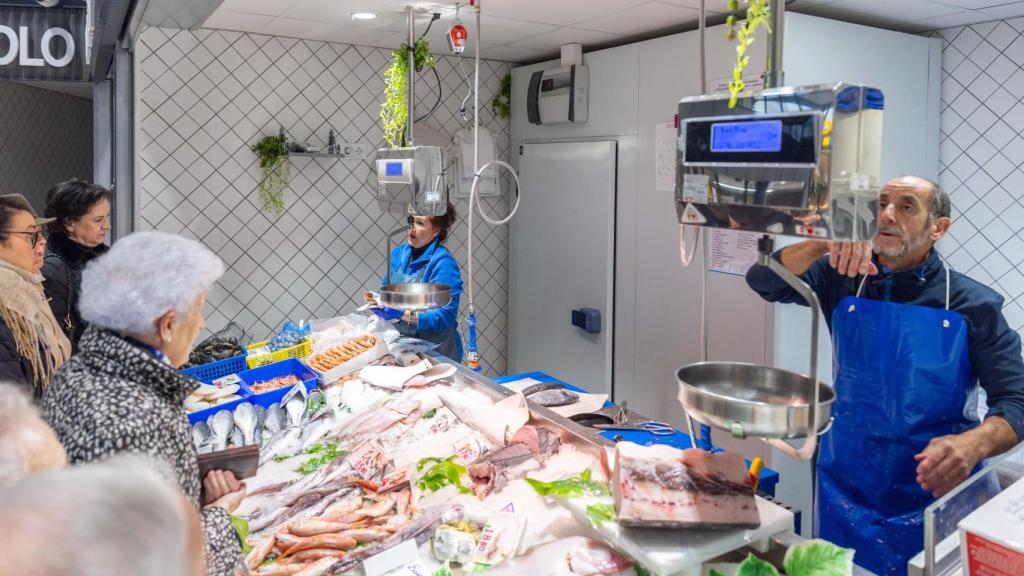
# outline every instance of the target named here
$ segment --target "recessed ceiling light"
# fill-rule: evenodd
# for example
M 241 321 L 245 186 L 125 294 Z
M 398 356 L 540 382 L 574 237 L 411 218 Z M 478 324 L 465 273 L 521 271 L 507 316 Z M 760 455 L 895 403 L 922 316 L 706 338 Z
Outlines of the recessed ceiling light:
M 377 14 L 370 12 L 351 12 L 351 18 L 356 21 L 361 20 L 372 20 L 377 18 Z

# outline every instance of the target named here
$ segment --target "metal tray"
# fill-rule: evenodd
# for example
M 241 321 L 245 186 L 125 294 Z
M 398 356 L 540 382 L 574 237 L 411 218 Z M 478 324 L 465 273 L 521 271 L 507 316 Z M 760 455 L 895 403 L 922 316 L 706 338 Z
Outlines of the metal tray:
M 386 307 L 416 311 L 420 311 L 444 307 L 451 302 L 451 286 L 433 283 L 402 283 L 400 284 L 390 284 L 383 287 L 380 291 L 380 304 Z
M 813 383 L 807 376 L 781 369 L 751 364 L 727 362 L 707 362 L 687 365 L 678 369 L 679 400 L 687 413 L 702 423 L 730 432 L 737 437 L 802 438 L 808 435 L 808 408 L 813 396 Z M 831 421 L 831 405 L 836 396 L 831 386 L 820 382 L 818 410 L 816 417 L 818 431 L 825 429 Z

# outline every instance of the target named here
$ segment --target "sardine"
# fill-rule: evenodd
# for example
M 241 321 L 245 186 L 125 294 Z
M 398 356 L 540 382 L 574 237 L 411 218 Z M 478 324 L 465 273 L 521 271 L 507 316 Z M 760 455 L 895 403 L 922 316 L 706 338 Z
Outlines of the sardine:
M 333 416 L 327 416 L 314 421 L 303 428 L 303 437 L 301 446 L 301 450 L 305 450 L 321 440 L 330 433 L 334 426 L 335 422 Z
M 278 456 L 291 456 L 297 453 L 301 446 L 301 429 L 297 427 L 290 427 L 280 431 L 269 439 L 264 445 L 261 451 L 260 460 L 260 465 Z
M 229 410 L 222 410 L 211 417 L 210 426 L 214 440 L 214 451 L 220 451 L 226 449 L 234 426 L 232 414 Z
M 524 394 L 529 401 L 542 406 L 549 407 L 554 407 L 572 404 L 579 401 L 579 396 L 573 392 L 560 387 L 556 389 L 551 389 L 541 390 L 528 395 Z
M 563 385 L 555 382 L 547 382 L 545 383 L 538 383 L 527 387 L 522 390 L 522 394 L 528 397 L 536 393 L 549 390 L 565 389 Z
M 288 426 L 300 426 L 306 407 L 306 400 L 301 395 L 297 395 L 289 399 L 284 408 L 287 415 Z
M 235 448 L 240 447 L 245 445 L 244 437 L 242 432 L 236 425 L 231 433 L 230 440 L 230 445 Z
M 287 425 L 287 416 L 283 409 L 279 403 L 274 403 L 267 409 L 264 427 L 265 430 L 272 435 L 284 429 Z
M 255 443 L 255 436 L 257 415 L 252 403 L 248 402 L 243 402 L 236 407 L 233 413 L 233 420 L 237 428 L 241 433 L 243 443 L 238 445 L 249 445 Z
M 202 453 L 202 449 L 208 449 L 212 439 L 212 433 L 207 423 L 201 420 L 192 427 L 192 436 L 194 445 L 198 453 Z

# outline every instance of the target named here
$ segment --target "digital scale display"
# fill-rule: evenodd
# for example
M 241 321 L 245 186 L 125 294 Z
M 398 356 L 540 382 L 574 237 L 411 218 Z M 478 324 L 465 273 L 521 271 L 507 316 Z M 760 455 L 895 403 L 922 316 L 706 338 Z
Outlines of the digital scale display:
M 391 177 L 397 177 L 402 176 L 403 172 L 403 167 L 401 162 L 385 162 L 385 175 Z
M 711 125 L 711 153 L 735 153 L 780 152 L 782 148 L 782 139 L 783 125 L 781 120 L 716 123 Z

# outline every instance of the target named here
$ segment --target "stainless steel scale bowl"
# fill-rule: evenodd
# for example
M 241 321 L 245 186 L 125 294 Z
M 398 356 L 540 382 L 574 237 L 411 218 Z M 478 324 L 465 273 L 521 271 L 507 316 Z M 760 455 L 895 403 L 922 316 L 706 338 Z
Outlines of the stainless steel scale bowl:
M 813 399 L 813 381 L 805 375 L 781 369 L 744 363 L 726 362 L 703 362 L 678 368 L 679 399 L 688 414 L 704 424 L 728 431 L 734 436 L 742 438 L 748 436 L 786 439 L 807 437 L 809 418 L 808 409 Z M 831 405 L 835 398 L 834 390 L 828 384 L 820 383 L 818 408 L 816 416 L 818 433 L 826 428 L 831 420 Z
M 385 285 L 380 291 L 380 304 L 386 307 L 415 311 L 422 311 L 444 307 L 452 301 L 451 286 L 433 283 L 402 283 Z

